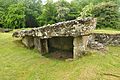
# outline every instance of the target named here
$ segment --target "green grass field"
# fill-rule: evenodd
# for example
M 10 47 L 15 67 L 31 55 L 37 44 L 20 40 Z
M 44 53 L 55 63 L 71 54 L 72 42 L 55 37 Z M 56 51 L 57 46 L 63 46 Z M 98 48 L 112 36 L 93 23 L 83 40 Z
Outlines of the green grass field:
M 107 29 L 97 29 L 92 32 L 94 33 L 99 33 L 112 34 L 120 34 L 120 30 Z
M 120 47 L 114 47 L 110 46 L 109 49 L 109 51 L 104 55 L 101 53 L 94 53 L 90 55 L 87 55 L 83 57 L 76 60 L 70 61 L 65 61 L 43 56 L 35 50 L 31 50 L 26 48 L 16 39 L 11 37 L 12 33 L 0 33 L 0 80 L 120 80 Z

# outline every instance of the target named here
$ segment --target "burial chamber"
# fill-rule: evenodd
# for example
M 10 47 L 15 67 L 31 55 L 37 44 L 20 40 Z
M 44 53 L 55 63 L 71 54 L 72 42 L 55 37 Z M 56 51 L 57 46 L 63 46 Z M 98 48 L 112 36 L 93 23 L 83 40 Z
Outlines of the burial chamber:
M 92 30 L 94 30 L 96 26 L 96 18 L 87 17 L 89 18 L 78 19 L 67 21 L 57 23 L 50 25 L 46 25 L 41 27 L 35 28 L 30 29 L 32 30 L 25 30 L 17 31 L 13 33 L 13 37 L 20 38 L 22 38 L 22 43 L 27 47 L 32 48 L 36 48 L 41 54 L 45 54 L 50 52 L 59 51 L 63 51 L 72 53 L 72 57 L 75 58 L 79 57 L 80 56 L 86 51 L 89 38 L 90 34 L 91 34 Z

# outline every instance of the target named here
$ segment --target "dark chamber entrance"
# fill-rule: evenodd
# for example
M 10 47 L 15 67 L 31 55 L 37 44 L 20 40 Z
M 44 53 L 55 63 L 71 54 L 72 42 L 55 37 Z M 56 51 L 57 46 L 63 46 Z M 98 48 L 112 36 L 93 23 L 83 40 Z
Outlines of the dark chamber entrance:
M 69 58 L 73 58 L 73 37 L 55 37 L 48 39 L 48 47 L 50 54 L 51 52 L 52 57 L 59 58 L 63 58 L 64 59 Z

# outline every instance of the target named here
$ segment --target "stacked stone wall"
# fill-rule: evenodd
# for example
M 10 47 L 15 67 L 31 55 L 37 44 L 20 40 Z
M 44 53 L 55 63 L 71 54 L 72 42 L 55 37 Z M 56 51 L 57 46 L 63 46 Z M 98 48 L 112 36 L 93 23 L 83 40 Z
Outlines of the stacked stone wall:
M 98 33 L 94 33 L 93 36 L 95 41 L 96 41 L 105 45 L 119 46 L 120 46 L 120 34 L 112 34 Z

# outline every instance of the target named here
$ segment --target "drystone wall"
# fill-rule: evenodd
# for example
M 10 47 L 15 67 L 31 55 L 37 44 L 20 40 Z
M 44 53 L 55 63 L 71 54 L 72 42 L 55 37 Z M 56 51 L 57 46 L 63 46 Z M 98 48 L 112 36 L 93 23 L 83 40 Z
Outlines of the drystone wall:
M 94 40 L 105 45 L 119 46 L 120 46 L 120 34 L 112 34 L 98 33 L 94 33 L 93 36 Z
M 87 46 L 92 49 L 99 50 L 106 50 L 105 47 L 109 45 L 116 46 L 120 46 L 120 34 L 113 34 L 99 33 L 93 33 L 89 36 L 88 45 Z
M 92 34 L 91 34 L 88 39 L 88 45 L 87 46 L 91 49 L 97 50 L 102 51 L 100 50 L 105 50 L 105 45 L 104 45 L 101 43 L 95 40 L 95 36 Z

